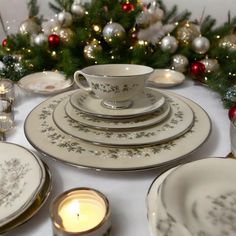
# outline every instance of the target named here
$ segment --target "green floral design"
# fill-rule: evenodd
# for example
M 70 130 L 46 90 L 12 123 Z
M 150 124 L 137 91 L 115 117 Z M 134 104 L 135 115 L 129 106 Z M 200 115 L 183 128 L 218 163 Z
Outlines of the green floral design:
M 13 158 L 7 161 L 6 161 L 2 164 L 0 164 L 0 170 L 2 177 L 1 181 L 0 182 L 0 207 L 4 207 L 11 206 L 13 205 L 15 200 L 20 198 L 22 194 L 24 191 L 24 187 L 27 183 L 25 182 L 21 183 L 22 179 L 23 179 L 30 169 L 28 164 L 22 164 L 19 159 Z
M 96 83 L 92 82 L 91 85 L 92 90 L 96 90 L 100 91 L 104 93 L 113 93 L 118 94 L 124 92 L 128 92 L 139 86 L 138 84 L 129 84 L 117 85 L 113 85 L 108 83 L 104 83 L 100 84 L 101 83 Z

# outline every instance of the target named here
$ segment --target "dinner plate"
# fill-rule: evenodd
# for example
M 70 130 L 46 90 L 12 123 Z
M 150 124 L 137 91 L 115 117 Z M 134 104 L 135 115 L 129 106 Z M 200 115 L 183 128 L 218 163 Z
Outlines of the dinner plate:
M 48 167 L 44 162 L 45 174 L 45 181 L 34 202 L 21 214 L 16 218 L 10 222 L 0 228 L 0 234 L 4 234 L 27 222 L 29 220 L 39 211 L 44 204 L 48 198 L 50 194 L 52 187 L 52 177 L 50 171 Z
M 184 102 L 180 99 L 176 98 L 167 98 L 169 103 L 171 107 L 171 111 L 169 117 L 162 122 L 146 128 L 138 130 L 125 130 L 121 131 L 103 130 L 99 130 L 86 127 L 68 117 L 65 112 L 65 106 L 69 99 L 65 99 L 54 109 L 53 116 L 54 123 L 64 132 L 77 138 L 96 144 L 111 146 L 119 146 L 123 147 L 130 146 L 141 146 L 162 143 L 171 140 L 180 136 L 190 129 L 192 125 L 194 120 L 194 116 L 192 111 L 190 107 Z
M 164 206 L 161 200 L 160 193 L 160 189 L 162 184 L 165 179 L 171 172 L 175 170 L 176 166 L 160 174 L 152 183 L 148 191 L 146 199 L 147 213 L 149 228 L 152 236 L 186 236 L 192 236 L 192 234 L 182 225 L 177 222 L 169 215 Z
M 102 105 L 102 100 L 92 95 L 86 91 L 82 90 L 78 90 L 70 96 L 70 101 L 71 105 L 83 112 L 87 114 L 99 117 L 108 118 L 118 119 L 123 118 L 128 118 L 152 113 L 161 107 L 165 103 L 165 99 L 162 93 L 155 89 L 149 88 L 145 88 L 143 93 L 136 95 L 133 99 L 133 103 L 131 107 L 126 109 L 109 109 Z
M 168 92 L 167 96 L 182 98 L 191 108 L 195 115 L 195 121 L 193 127 L 185 134 L 179 138 L 162 144 L 145 147 L 134 148 L 130 147 L 119 149 L 121 148 L 115 148 L 98 146 L 82 141 L 67 134 L 62 131 L 54 124 L 52 116 L 54 110 L 59 103 L 70 96 L 72 92 L 66 92 L 48 99 L 33 109 L 27 117 L 24 124 L 24 130 L 26 137 L 33 147 L 49 157 L 54 158 L 65 163 L 80 167 L 92 168 L 96 170 L 119 171 L 129 171 L 142 170 L 159 167 L 181 159 L 201 146 L 207 139 L 211 129 L 211 122 L 206 112 L 198 105 L 190 100 Z
M 19 86 L 24 89 L 31 92 L 39 94 L 46 94 L 44 95 L 50 94 L 54 94 L 65 91 L 66 90 L 72 86 L 73 82 L 71 79 L 66 79 L 64 75 L 58 72 L 48 71 L 42 71 L 44 72 L 39 72 L 33 73 L 22 78 L 20 80 L 18 83 Z
M 184 74 L 180 73 L 180 72 L 169 69 L 156 69 L 147 81 L 154 85 L 155 85 L 160 88 L 165 88 L 177 86 L 177 85 L 182 84 L 185 79 L 185 78 Z
M 40 159 L 35 155 L 26 149 L 18 145 L 10 143 L 4 142 L 0 142 L 0 149 L 2 154 L 0 160 L 0 224 L 0 228 L 13 220 L 23 213 L 36 199 L 39 192 L 40 192 L 45 181 L 45 169 Z
M 185 164 L 177 168 L 166 177 L 161 186 L 160 196 L 168 214 L 176 222 L 186 227 L 192 235 L 222 236 L 223 235 L 232 236 L 236 235 L 235 218 L 236 220 L 236 188 L 235 184 L 236 174 L 236 161 L 232 159 L 220 158 L 208 158 Z
M 169 104 L 166 100 L 165 103 L 161 108 L 154 112 L 153 113 L 142 116 L 124 119 L 112 119 L 110 118 L 106 119 L 85 114 L 85 113 L 72 106 L 70 102 L 68 102 L 65 106 L 65 111 L 67 115 L 68 116 L 72 119 L 78 122 L 83 126 L 97 129 L 108 130 L 118 131 L 123 130 L 134 129 L 138 129 L 153 125 L 158 123 L 164 120 L 169 114 L 171 109 Z M 62 106 L 61 102 L 58 106 Z

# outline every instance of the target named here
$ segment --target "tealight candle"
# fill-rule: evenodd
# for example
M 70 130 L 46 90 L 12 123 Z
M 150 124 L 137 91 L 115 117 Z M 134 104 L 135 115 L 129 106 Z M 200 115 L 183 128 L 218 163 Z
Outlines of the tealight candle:
M 0 98 L 4 98 L 9 99 L 12 103 L 14 100 L 14 85 L 12 81 L 8 79 L 0 79 Z
M 55 236 L 74 236 L 78 235 L 97 236 L 109 235 L 111 228 L 110 214 L 109 203 L 106 197 L 100 192 L 94 189 L 86 188 L 77 188 L 65 192 L 55 199 L 51 206 L 51 216 L 53 227 L 53 232 Z

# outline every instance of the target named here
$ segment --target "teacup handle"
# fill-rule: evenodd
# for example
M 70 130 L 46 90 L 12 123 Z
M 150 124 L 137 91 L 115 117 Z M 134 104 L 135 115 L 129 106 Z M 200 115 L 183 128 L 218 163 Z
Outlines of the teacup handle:
M 84 86 L 81 82 L 81 78 L 82 79 L 80 75 L 82 75 L 85 79 L 87 82 L 86 75 L 86 74 L 80 70 L 79 70 L 75 72 L 74 75 L 74 80 L 75 82 L 78 86 L 79 87 L 82 89 L 84 89 L 86 91 L 91 92 L 92 90 L 89 86 L 88 84 L 88 86 Z

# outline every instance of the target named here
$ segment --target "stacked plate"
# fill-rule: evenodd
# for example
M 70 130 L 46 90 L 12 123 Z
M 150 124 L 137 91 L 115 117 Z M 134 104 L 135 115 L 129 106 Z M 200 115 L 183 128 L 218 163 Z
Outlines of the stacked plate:
M 164 93 L 156 89 L 146 87 L 143 93 L 133 98 L 133 104 L 131 108 L 115 110 L 104 107 L 101 100 L 84 90 L 79 90 L 63 93 L 47 100 L 42 103 L 30 113 L 25 122 L 25 134 L 30 143 L 37 149 L 47 155 L 62 161 L 73 165 L 103 170 L 122 171 L 140 170 L 157 167 L 162 167 L 171 164 L 176 164 L 185 156 L 200 146 L 207 138 L 210 132 L 211 124 L 208 116 L 202 108 L 190 100 L 171 93 Z M 190 143 L 186 140 L 192 139 Z
M 232 159 L 218 158 L 207 158 L 179 166 L 164 173 L 153 182 L 148 193 L 147 199 L 148 213 L 148 218 L 152 234 L 155 236 L 165 236 L 163 235 L 176 236 L 182 235 L 195 236 L 203 235 L 212 236 L 220 236 L 224 235 L 231 236 L 236 235 L 236 188 L 235 184 L 236 172 L 236 161 Z
M 24 223 L 32 217 L 40 208 L 46 200 L 51 190 L 51 175 L 47 166 L 34 154 L 22 147 L 12 143 L 0 142 L 1 157 L 0 162 L 0 234 L 4 233 Z

